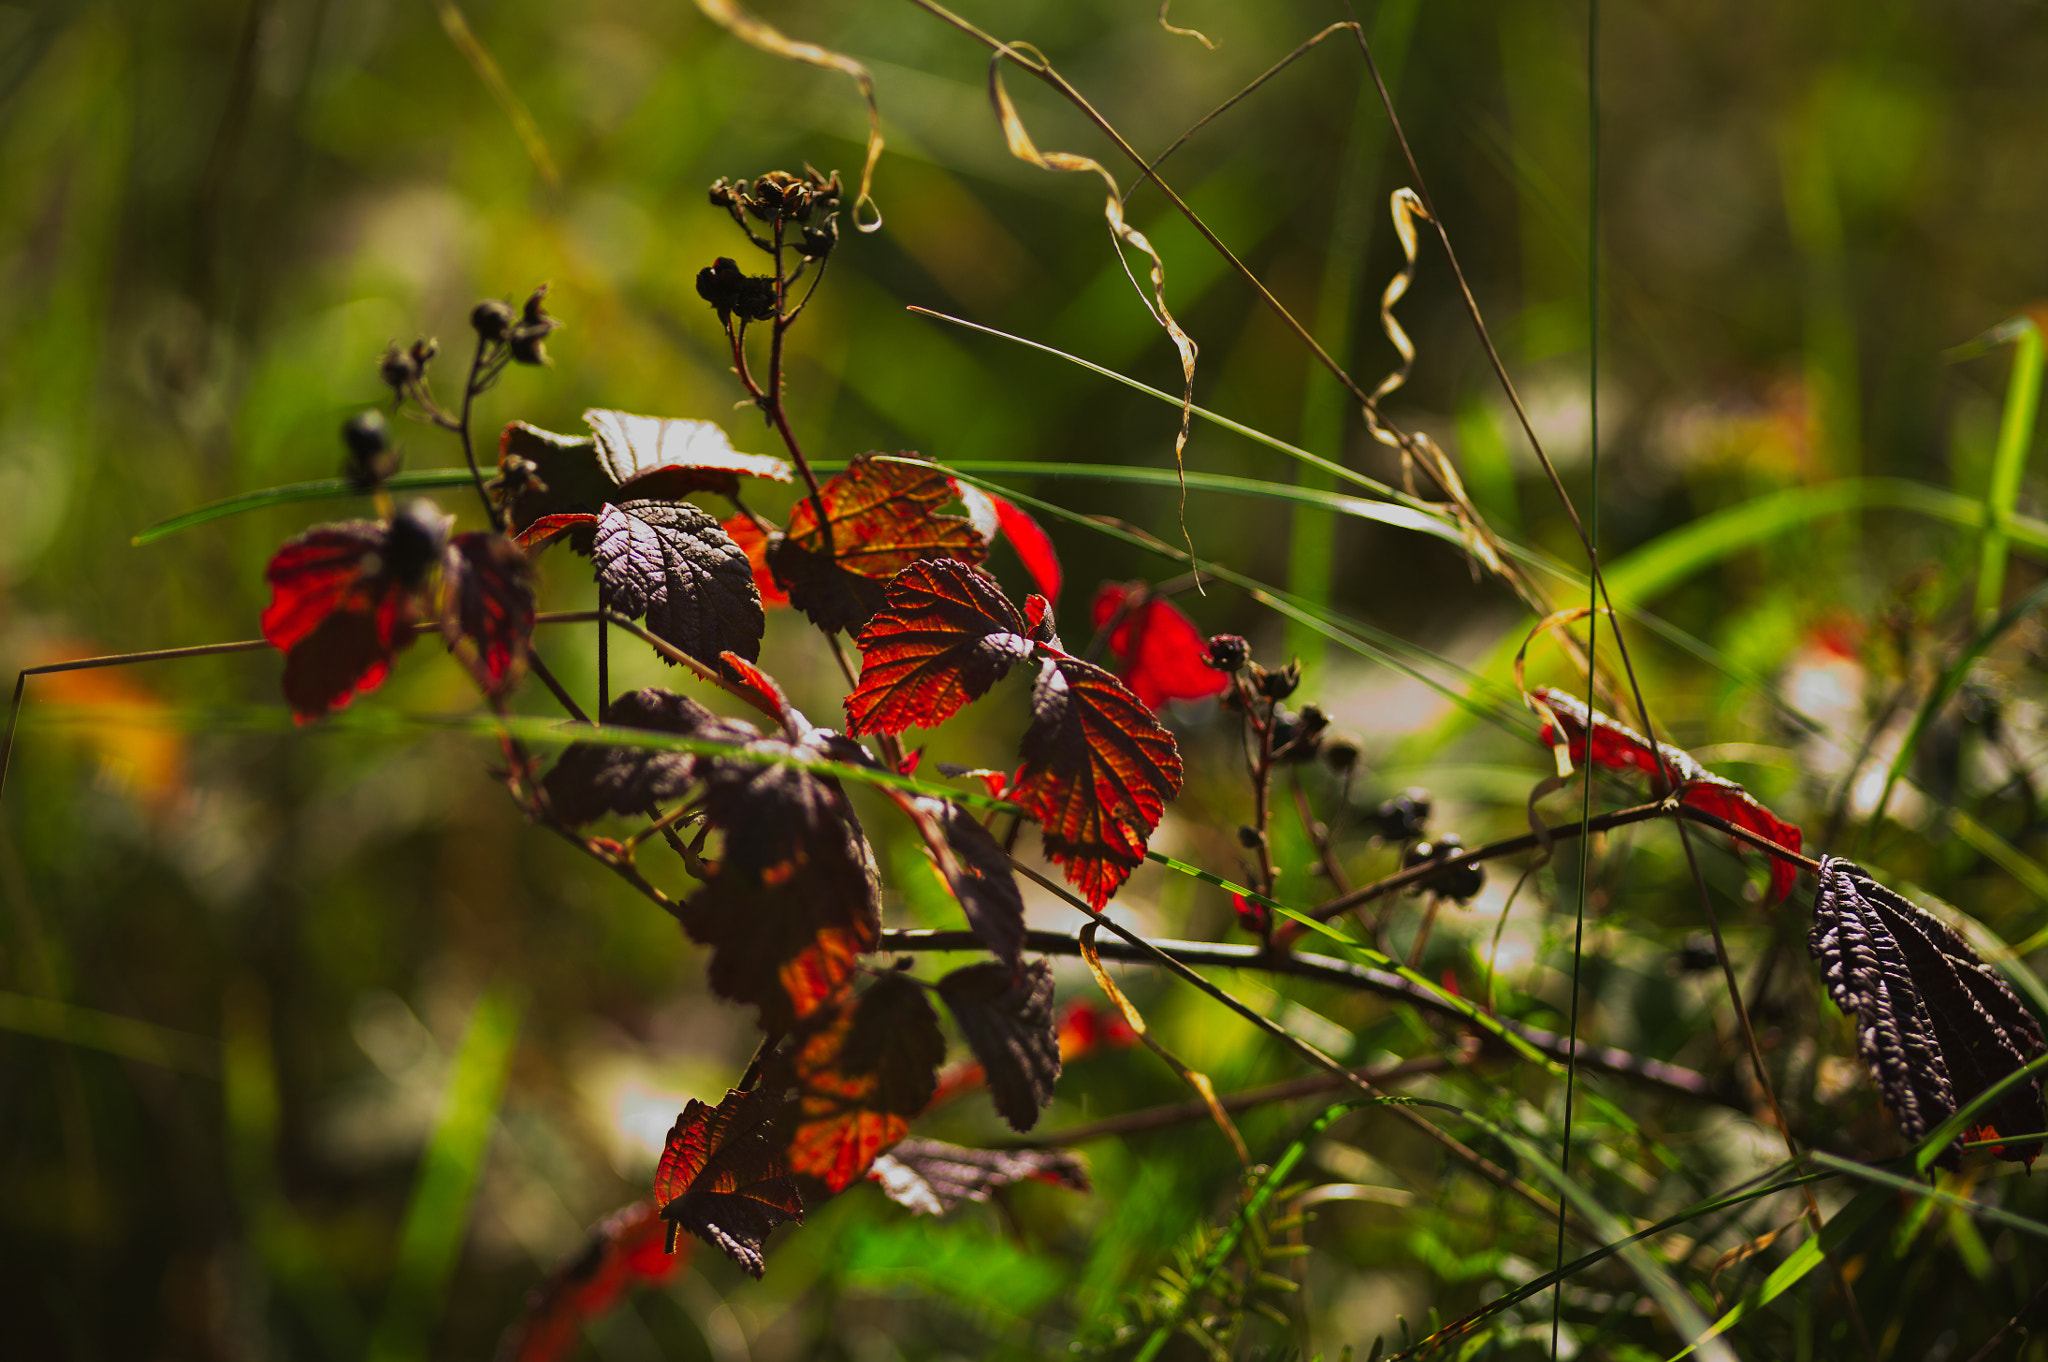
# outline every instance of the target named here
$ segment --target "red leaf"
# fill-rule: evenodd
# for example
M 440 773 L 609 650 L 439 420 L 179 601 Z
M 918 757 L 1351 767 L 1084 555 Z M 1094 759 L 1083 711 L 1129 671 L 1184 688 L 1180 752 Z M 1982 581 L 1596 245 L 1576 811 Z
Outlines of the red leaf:
M 988 498 L 995 508 L 1001 529 L 1040 591 L 1050 601 L 1057 601 L 1063 580 L 1061 566 L 1051 539 L 1043 528 L 1027 513 L 1004 498 L 990 494 Z
M 1255 902 L 1246 898 L 1241 894 L 1233 892 L 1231 898 L 1238 926 L 1247 933 L 1264 938 L 1270 928 L 1271 910 L 1264 904 Z
M 1092 1190 L 1085 1163 L 1075 1151 L 1058 1149 L 995 1150 L 966 1148 L 931 1140 L 905 1138 L 888 1153 L 877 1158 L 867 1177 L 881 1186 L 887 1197 L 917 1214 L 943 1216 L 963 1202 L 986 1202 L 994 1191 L 1021 1181 L 1037 1180 L 1083 1192 Z
M 721 668 L 729 678 L 749 695 L 751 701 L 765 714 L 773 715 L 786 724 L 793 712 L 785 695 L 773 679 L 750 661 L 731 651 L 727 651 L 720 654 Z
M 994 1105 L 1012 1129 L 1022 1133 L 1034 1127 L 1041 1109 L 1050 1103 L 1061 1068 L 1058 1034 L 1053 1012 L 1054 982 L 1049 964 L 1041 958 L 1019 971 L 996 960 L 957 969 L 940 980 L 939 992 L 983 1067 Z
M 908 566 L 887 587 L 884 608 L 872 618 L 856 640 L 864 659 L 859 686 L 845 698 L 849 734 L 898 733 L 911 726 L 935 727 L 984 693 L 1033 650 L 1024 621 L 988 575 L 963 563 L 944 559 Z
M 1219 693 L 1228 687 L 1229 677 L 1207 665 L 1207 640 L 1181 611 L 1166 599 L 1150 596 L 1143 584 L 1105 583 L 1094 599 L 1091 622 L 1098 630 L 1117 618 L 1108 640 L 1109 651 L 1119 664 L 1119 675 L 1144 704 L 1155 711 L 1173 699 L 1198 699 Z
M 300 722 L 319 717 L 380 685 L 388 674 L 392 655 L 412 641 L 410 627 L 420 615 L 418 596 L 445 537 L 445 521 L 424 501 L 389 522 L 356 521 L 316 527 L 282 546 L 265 569 L 274 594 L 261 619 L 265 638 L 286 653 L 284 692 Z
M 465 660 L 487 695 L 498 700 L 508 694 L 524 671 L 535 618 L 535 602 L 527 556 L 509 539 L 497 533 L 469 532 L 455 536 L 443 558 L 443 604 L 440 629 L 450 649 L 467 639 L 472 651 Z
M 527 1293 L 522 1316 L 508 1329 L 495 1354 L 497 1362 L 556 1362 L 572 1353 L 581 1327 L 606 1313 L 628 1286 L 663 1282 L 688 1262 L 688 1244 L 681 1253 L 671 1253 L 664 1247 L 670 1231 L 651 1200 L 637 1202 L 613 1214 L 595 1228 L 583 1246 L 556 1266 L 543 1284 Z
M 597 515 L 586 513 L 553 513 L 532 520 L 513 537 L 521 548 L 531 553 L 547 546 L 564 535 L 580 535 L 580 543 L 572 539 L 572 545 L 580 552 L 588 552 L 597 521 Z
M 1022 741 L 1023 760 L 1011 795 L 1040 821 L 1046 855 L 1065 866 L 1066 877 L 1098 911 L 1143 860 L 1147 843 L 1162 814 L 1164 802 L 1180 792 L 1184 769 L 1173 738 L 1125 686 L 1103 669 L 1067 656 L 1046 659 L 1033 691 L 1033 721 Z
M 763 606 L 767 608 L 787 608 L 790 603 L 788 595 L 775 580 L 765 558 L 770 539 L 751 516 L 741 513 L 721 522 L 723 529 L 746 554 L 751 565 Z
M 818 1179 L 829 1193 L 837 1193 L 863 1176 L 875 1158 L 907 1134 L 910 1119 L 924 1110 L 936 1090 L 936 1070 L 944 1055 L 944 1042 L 933 1011 L 916 983 L 892 973 L 842 1003 L 836 1015 L 771 1063 L 770 1079 L 798 1090 L 797 1124 L 787 1148 L 791 1168 Z
M 1590 745 L 1591 763 L 1612 769 L 1633 770 L 1649 774 L 1659 787 L 1665 778 L 1659 762 L 1676 783 L 1681 802 L 1724 819 L 1796 853 L 1804 840 L 1800 828 L 1776 817 L 1735 782 L 1710 772 L 1688 753 L 1670 744 L 1658 744 L 1654 751 L 1644 736 L 1553 687 L 1539 687 L 1532 693 L 1557 716 L 1574 762 L 1585 764 Z M 1771 855 L 1769 867 L 1770 902 L 1782 902 L 1796 885 L 1800 866 L 1792 860 Z M 1548 721 L 1538 735 L 1547 745 L 1556 739 Z
M 759 1087 L 747 1092 L 732 1090 L 715 1108 L 693 1098 L 670 1130 L 655 1179 L 655 1199 L 670 1227 L 665 1246 L 674 1249 L 677 1229 L 686 1229 L 721 1250 L 757 1279 L 763 1275 L 765 1238 L 779 1224 L 802 1221 L 803 1202 L 772 1125 L 785 1108 L 781 1094 Z
M 777 580 L 790 592 L 792 603 L 827 631 L 860 626 L 881 606 L 881 585 L 915 561 L 946 557 L 974 564 L 986 559 L 987 543 L 967 518 L 939 513 L 938 508 L 956 497 L 949 477 L 935 469 L 863 455 L 821 489 L 830 544 L 809 497 L 800 498 L 791 510 L 786 537 L 768 548 L 768 561 Z

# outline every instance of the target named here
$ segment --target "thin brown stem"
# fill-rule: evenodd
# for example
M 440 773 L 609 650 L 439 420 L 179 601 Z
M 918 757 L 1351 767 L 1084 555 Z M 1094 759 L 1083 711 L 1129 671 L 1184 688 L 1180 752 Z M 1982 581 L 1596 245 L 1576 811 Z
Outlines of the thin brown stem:
M 1352 887 L 1340 859 L 1336 856 L 1329 827 L 1316 819 L 1297 767 L 1290 769 L 1289 779 L 1295 807 L 1302 823 L 1304 834 L 1317 853 L 1325 876 L 1340 895 L 1351 892 Z
M 464 456 L 481 502 L 494 531 L 503 532 L 505 525 L 503 513 L 489 495 L 474 450 L 471 423 L 474 400 L 481 390 L 486 361 L 494 343 L 479 335 L 470 370 L 465 382 L 465 391 L 456 428 Z

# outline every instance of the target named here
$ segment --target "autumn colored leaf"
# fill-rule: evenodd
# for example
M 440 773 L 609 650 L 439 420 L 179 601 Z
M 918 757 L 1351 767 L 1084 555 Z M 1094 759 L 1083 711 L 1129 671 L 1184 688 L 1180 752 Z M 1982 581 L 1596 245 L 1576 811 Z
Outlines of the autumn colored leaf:
M 1568 752 L 1574 763 L 1590 763 L 1612 769 L 1637 771 L 1650 775 L 1654 785 L 1661 786 L 1667 768 L 1683 803 L 1714 815 L 1794 852 L 1800 851 L 1804 838 L 1799 828 L 1776 817 L 1738 783 L 1710 772 L 1688 753 L 1670 744 L 1651 745 L 1643 736 L 1554 687 L 1539 687 L 1532 694 L 1550 708 L 1564 732 Z M 1772 856 L 1769 864 L 1770 902 L 1782 902 L 1796 885 L 1800 866 L 1789 859 Z M 1547 744 L 1555 744 L 1556 736 L 1546 720 L 1538 737 Z
M 960 905 L 970 929 L 1013 972 L 1021 968 L 1025 935 L 1024 906 L 1008 856 L 985 827 L 959 805 L 941 799 L 919 798 L 916 804 L 943 845 L 928 849 L 942 877 Z
M 973 1149 L 920 1138 L 906 1138 L 876 1160 L 867 1175 L 889 1198 L 917 1214 L 940 1217 L 966 1202 L 986 1202 L 995 1191 L 1016 1183 L 1035 1180 L 1083 1192 L 1092 1190 L 1085 1161 L 1076 1151 L 1057 1149 Z
M 837 1010 L 770 1064 L 767 1081 L 797 1089 L 796 1125 L 788 1145 L 788 1163 L 796 1171 L 816 1179 L 834 1195 L 864 1176 L 874 1159 L 907 1134 L 910 1120 L 924 1110 L 936 1091 L 936 1071 L 944 1056 L 944 1042 L 935 1016 L 921 989 L 905 976 L 890 973 L 839 1004 Z
M 690 753 L 594 743 L 575 743 L 566 749 L 543 781 L 552 820 L 563 827 L 578 827 L 606 814 L 629 815 L 648 813 L 660 802 L 682 794 L 695 779 L 700 758 Z M 650 687 L 613 698 L 606 719 L 610 724 L 744 745 L 761 736 L 751 724 L 714 714 L 690 697 Z
M 1147 843 L 1163 812 L 1163 805 L 1182 788 L 1183 766 L 1174 740 L 1140 701 L 1111 674 L 1091 664 L 1062 656 L 1045 660 L 1033 691 L 1033 720 L 1022 741 L 1022 763 L 1010 795 L 1039 821 L 1046 855 L 1064 866 L 1067 878 L 1098 911 L 1144 859 Z
M 2048 1049 L 2034 1016 L 1996 972 L 1983 962 L 1954 930 L 1873 880 L 1861 867 L 1841 858 L 1823 857 L 1808 946 L 1835 1005 L 1855 1018 L 1859 1047 L 1906 1142 L 1914 1144 L 1980 1094 Z M 1978 1115 L 1966 1138 L 1987 1138 L 2042 1130 L 2044 1113 L 2038 1082 L 2026 1082 L 2006 1092 Z M 2000 1155 L 2030 1164 L 2038 1149 L 2030 1144 L 2021 1153 Z M 1958 1158 L 1952 1146 L 1938 1161 L 1954 1169 Z
M 592 408 L 582 415 L 595 436 L 597 462 L 618 489 L 617 502 L 639 499 L 676 500 L 704 490 L 729 496 L 736 494 L 741 476 L 786 483 L 792 481 L 792 465 L 777 457 L 736 452 L 723 428 L 709 421 L 653 417 Z
M 603 508 L 592 548 L 598 579 L 609 604 L 631 618 L 645 618 L 649 631 L 691 656 L 715 666 L 720 653 L 730 651 L 750 661 L 757 657 L 766 622 L 747 557 L 708 513 L 689 503 L 635 501 Z
M 446 540 L 447 522 L 429 502 L 419 502 L 389 522 L 353 521 L 316 527 L 282 545 L 265 570 L 273 596 L 261 619 L 265 639 L 286 654 L 284 693 L 300 723 L 324 715 L 383 683 L 395 652 L 411 643 L 411 627 L 421 615 L 420 594 Z
M 693 940 L 714 949 L 709 978 L 714 992 L 730 1000 L 758 1005 L 763 1030 L 784 1031 L 839 998 L 851 979 L 859 956 L 874 949 L 880 932 L 880 875 L 873 852 L 838 783 L 793 765 L 720 758 L 699 764 L 707 819 L 724 833 L 724 846 L 714 878 L 682 905 L 682 923 Z M 802 746 L 765 738 L 748 745 L 756 753 L 815 759 L 828 754 L 825 735 L 814 735 Z
M 826 521 L 821 527 L 813 500 L 804 496 L 792 507 L 785 538 L 769 546 L 766 557 L 776 579 L 788 591 L 793 605 L 827 631 L 859 627 L 882 605 L 881 585 L 915 561 L 945 558 L 976 564 L 987 558 L 986 542 L 968 518 L 940 513 L 939 508 L 957 496 L 949 477 L 933 468 L 862 455 L 820 490 Z
M 1157 711 L 1168 701 L 1198 699 L 1221 693 L 1230 683 L 1227 675 L 1207 665 L 1207 639 L 1171 601 L 1151 595 L 1144 584 L 1104 583 L 1091 607 L 1094 628 L 1111 627 L 1106 646 L 1116 660 L 1118 675 L 1147 707 Z
M 515 542 L 530 555 L 566 536 L 571 536 L 574 547 L 581 553 L 588 554 L 598 520 L 594 513 L 554 513 L 537 518 L 513 536 Z
M 1001 530 L 1043 596 L 1050 602 L 1057 601 L 1063 581 L 1062 569 L 1056 551 L 1048 534 L 1028 513 L 1002 497 L 989 494 L 988 500 L 993 504 Z
M 1003 678 L 1013 664 L 1031 656 L 1035 645 L 1024 633 L 1027 624 L 989 576 L 965 563 L 945 559 L 909 565 L 887 585 L 884 608 L 873 616 L 856 640 L 864 660 L 858 687 L 845 699 L 849 734 L 898 733 L 911 726 L 936 727 Z
M 766 562 L 770 537 L 751 516 L 741 513 L 722 521 L 721 526 L 746 555 L 753 570 L 757 589 L 765 609 L 786 608 L 790 605 L 789 596 L 776 581 Z
M 519 547 L 501 533 L 469 532 L 454 536 L 443 559 L 443 603 L 440 623 L 443 636 L 451 650 L 465 640 L 470 646 L 465 661 L 487 695 L 497 700 L 508 694 L 524 671 L 535 618 L 535 600 L 528 559 Z
M 775 1123 L 786 1107 L 782 1094 L 758 1087 L 750 1091 L 731 1090 L 715 1108 L 693 1098 L 670 1129 L 655 1180 L 655 1200 L 669 1228 L 665 1246 L 673 1250 L 678 1230 L 687 1230 L 723 1252 L 758 1280 L 764 1272 L 764 1239 L 778 1224 L 803 1221 L 803 1201 L 783 1152 Z
M 660 1284 L 688 1263 L 687 1244 L 681 1253 L 671 1253 L 665 1245 L 672 1228 L 662 1219 L 653 1200 L 636 1202 L 613 1214 L 594 1229 L 584 1244 L 552 1270 L 545 1282 L 527 1293 L 522 1313 L 501 1340 L 495 1356 L 498 1362 L 557 1362 L 573 1353 L 581 1327 L 606 1313 L 629 1286 Z
M 1058 1033 L 1053 1009 L 1054 985 L 1050 964 L 1040 958 L 1019 971 L 994 960 L 956 970 L 939 981 L 939 991 L 984 1070 L 993 1103 L 1012 1129 L 1022 1133 L 1034 1127 L 1041 1109 L 1050 1103 L 1061 1067 Z

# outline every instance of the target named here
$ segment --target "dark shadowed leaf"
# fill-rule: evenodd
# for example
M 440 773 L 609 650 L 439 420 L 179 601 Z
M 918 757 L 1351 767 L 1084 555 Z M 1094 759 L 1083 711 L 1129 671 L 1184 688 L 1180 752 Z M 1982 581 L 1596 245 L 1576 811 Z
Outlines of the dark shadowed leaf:
M 672 1253 L 665 1247 L 670 1231 L 651 1199 L 622 1208 L 597 1226 L 581 1248 L 557 1265 L 542 1284 L 527 1293 L 522 1314 L 503 1336 L 495 1355 L 498 1362 L 557 1362 L 573 1353 L 582 1327 L 607 1312 L 624 1291 L 636 1285 L 661 1283 L 688 1262 L 688 1252 Z
M 655 1180 L 655 1200 L 670 1229 L 666 1244 L 674 1247 L 676 1230 L 687 1230 L 725 1253 L 756 1278 L 763 1276 L 763 1242 L 776 1225 L 803 1219 L 803 1201 L 782 1151 L 776 1120 L 786 1109 L 782 1091 L 759 1087 L 747 1092 L 732 1090 L 715 1108 L 693 1098 L 670 1129 Z
M 791 509 L 786 537 L 768 546 L 767 559 L 775 578 L 789 593 L 792 604 L 826 630 L 858 628 L 883 604 L 881 585 L 913 562 L 944 557 L 975 564 L 986 558 L 987 543 L 967 518 L 939 513 L 938 508 L 956 497 L 950 478 L 936 470 L 862 455 L 821 489 L 829 537 L 810 498 L 801 497 Z
M 1000 962 L 985 962 L 951 972 L 939 982 L 939 991 L 984 1069 L 993 1104 L 1012 1128 L 1021 1133 L 1033 1128 L 1043 1107 L 1050 1103 L 1061 1067 L 1060 1044 L 1053 1006 L 1054 984 L 1050 965 L 1041 958 L 1016 971 Z
M 873 617 L 857 638 L 864 659 L 859 684 L 846 699 L 849 733 L 899 733 L 911 726 L 934 727 L 980 696 L 1034 650 L 1023 619 L 988 575 L 954 559 L 911 564 L 887 585 L 884 608 Z
M 791 465 L 776 457 L 736 452 L 723 428 L 707 421 L 652 417 L 592 408 L 583 414 L 595 437 L 597 462 L 619 490 L 613 500 L 622 502 L 637 499 L 678 500 L 695 492 L 708 491 L 730 496 L 737 491 L 741 475 L 788 483 L 792 477 Z
M 994 1191 L 1019 1182 L 1036 1180 L 1082 1192 L 1092 1190 L 1085 1161 L 1077 1152 L 1063 1149 L 997 1150 L 973 1149 L 920 1138 L 906 1138 L 876 1160 L 867 1177 L 880 1185 L 887 1197 L 917 1214 L 941 1217 L 965 1202 L 986 1202 Z
M 320 717 L 379 685 L 388 674 L 393 653 L 412 642 L 411 626 L 420 616 L 419 593 L 446 537 L 446 523 L 428 508 L 409 510 L 392 522 L 355 521 L 316 527 L 281 546 L 265 570 L 273 598 L 261 617 L 264 637 L 286 654 L 284 692 L 299 721 Z
M 519 547 L 500 533 L 468 532 L 454 536 L 443 559 L 442 635 L 451 649 L 466 641 L 469 649 L 464 659 L 486 694 L 495 699 L 508 694 L 524 671 L 536 611 L 529 562 Z
M 797 1123 L 788 1145 L 788 1161 L 793 1170 L 817 1179 L 828 1193 L 838 1193 L 863 1176 L 875 1158 L 907 1134 L 910 1120 L 924 1110 L 936 1092 L 936 1072 L 945 1052 L 936 1017 L 919 987 L 903 975 L 883 975 L 861 993 L 847 998 L 789 1051 L 772 1060 L 765 1081 L 798 1089 Z
M 858 956 L 875 948 L 880 931 L 880 877 L 874 854 L 838 783 L 794 766 L 726 759 L 700 763 L 707 819 L 726 835 L 715 877 L 682 905 L 682 922 L 692 939 L 714 949 L 709 978 L 715 993 L 731 1000 L 759 1005 L 763 1030 L 785 1031 L 842 995 L 853 973 Z M 758 752 L 814 759 L 827 753 L 823 747 L 763 739 L 749 746 Z
M 1809 949 L 1837 1006 L 1855 1018 L 1859 1047 L 1906 1141 L 1916 1143 L 1981 1092 L 2044 1052 L 2043 1034 L 2031 1013 L 2004 982 L 1951 928 L 1871 879 L 1859 866 L 1838 857 L 1822 858 Z M 2025 1082 L 2007 1092 L 1980 1113 L 1966 1138 L 1987 1138 L 2042 1130 L 2045 1117 L 2038 1083 Z M 2030 1144 L 2012 1158 L 2030 1163 L 2038 1150 Z M 1953 1147 L 1939 1160 L 1953 1169 L 1957 1161 Z
M 581 826 L 605 814 L 630 815 L 650 812 L 659 802 L 681 794 L 694 779 L 699 759 L 692 754 L 579 742 L 567 748 L 543 781 L 553 821 L 565 827 Z M 757 729 L 743 721 L 717 716 L 689 697 L 650 687 L 614 698 L 607 719 L 612 724 L 744 745 L 760 737 Z
M 710 514 L 688 503 L 637 501 L 603 508 L 592 552 L 599 579 L 610 605 L 632 618 L 645 618 L 648 630 L 691 656 L 715 666 L 720 652 L 731 651 L 749 660 L 757 658 L 765 620 L 748 559 Z
M 969 927 L 1012 972 L 1021 966 L 1025 936 L 1024 907 L 1009 858 L 987 829 L 962 807 L 945 800 L 918 798 L 917 805 L 927 817 L 929 828 L 938 834 L 942 845 L 927 848 L 949 889 L 961 905 Z
M 1179 793 L 1184 770 L 1174 739 L 1128 689 L 1102 668 L 1067 657 L 1046 659 L 1033 691 L 1033 721 L 1022 740 L 1022 763 L 1011 796 L 1039 819 L 1046 855 L 1065 866 L 1066 876 L 1095 908 L 1102 907 L 1143 860 L 1149 837 L 1162 815 L 1164 802 Z
M 517 484 L 519 491 L 506 502 L 511 529 L 520 534 L 541 519 L 558 514 L 596 514 L 615 493 L 614 484 L 598 462 L 595 439 L 557 434 L 519 421 L 507 424 L 500 441 L 501 460 L 521 458 L 535 465 L 535 477 Z M 587 534 L 577 546 L 587 550 Z
M 1055 548 L 1049 536 L 1029 514 L 1002 497 L 990 495 L 1001 530 L 1039 590 L 1049 602 L 1057 602 L 1063 580 L 1062 571 Z
M 1729 821 L 1792 851 L 1800 851 L 1803 840 L 1801 829 L 1776 817 L 1735 782 L 1708 771 L 1688 753 L 1670 744 L 1651 745 L 1643 736 L 1562 691 L 1541 686 L 1532 693 L 1552 710 L 1562 728 L 1574 763 L 1590 763 L 1612 769 L 1638 771 L 1661 783 L 1659 758 L 1676 781 L 1681 802 Z M 1772 856 L 1769 863 L 1770 901 L 1781 902 L 1797 884 L 1798 863 Z M 1546 744 L 1556 741 L 1548 721 L 1538 735 Z
M 1092 625 L 1099 630 L 1114 621 L 1106 644 L 1116 661 L 1119 676 L 1148 708 L 1157 710 L 1170 700 L 1198 699 L 1221 693 L 1230 684 L 1227 675 L 1206 665 L 1207 641 L 1193 623 L 1168 600 L 1148 595 L 1143 584 L 1104 583 L 1092 606 Z

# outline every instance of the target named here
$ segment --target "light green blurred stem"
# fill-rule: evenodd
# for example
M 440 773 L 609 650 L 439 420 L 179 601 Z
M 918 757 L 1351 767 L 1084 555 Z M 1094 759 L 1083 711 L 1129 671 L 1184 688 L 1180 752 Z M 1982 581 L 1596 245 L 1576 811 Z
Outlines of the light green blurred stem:
M 492 988 L 479 999 L 454 1062 L 438 1120 L 416 1179 L 399 1240 L 394 1278 L 367 1354 L 372 1362 L 390 1362 L 425 1357 L 469 1227 L 474 1196 L 515 1047 L 522 1006 L 506 992 Z
M 2013 328 L 2014 353 L 1990 482 L 1985 495 L 1985 515 L 1974 613 L 1981 627 L 1996 617 L 2002 598 L 2010 527 L 2032 440 L 2043 371 L 2043 345 L 2040 331 L 2031 321 L 2021 317 Z

